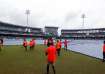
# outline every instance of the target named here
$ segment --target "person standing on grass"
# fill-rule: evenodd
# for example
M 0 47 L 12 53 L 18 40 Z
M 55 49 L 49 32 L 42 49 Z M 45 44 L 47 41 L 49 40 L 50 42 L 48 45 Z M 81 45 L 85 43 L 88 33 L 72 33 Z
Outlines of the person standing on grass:
M 2 50 L 3 44 L 3 40 L 4 39 L 0 38 L 0 52 Z
M 51 42 L 48 38 L 47 43 L 47 47 L 49 47 Z
M 50 40 L 50 41 L 54 46 L 54 41 L 52 37 L 48 39 Z
M 47 45 L 47 41 L 48 40 L 44 39 L 44 45 Z
M 26 40 L 27 39 L 24 39 L 23 44 L 24 47 L 27 52 L 27 48 L 28 44 Z
M 60 56 L 61 46 L 61 41 L 57 40 L 56 46 L 56 50 L 59 57 Z
M 54 74 L 56 74 L 56 73 L 55 69 L 54 64 L 56 61 L 56 54 L 57 56 L 55 45 L 54 47 L 53 43 L 50 43 L 48 48 L 46 49 L 45 53 L 47 57 L 47 74 L 49 74 L 49 68 L 51 64 Z
M 48 48 L 50 44 L 50 43 L 54 45 L 53 39 L 52 38 L 48 38 L 47 43 Z
M 67 43 L 68 43 L 66 39 L 64 41 L 64 48 L 67 52 Z
M 30 49 L 31 50 L 33 50 L 33 41 L 31 39 L 29 43 Z
M 103 62 L 105 62 L 105 41 L 104 39 L 103 48 Z
M 60 50 L 62 47 L 62 40 L 60 38 Z
M 31 39 L 29 43 L 30 49 L 30 50 L 34 50 L 35 45 L 36 43 L 35 44 L 35 39 Z
M 33 49 L 34 49 L 36 44 L 36 42 L 34 38 L 32 40 L 32 45 L 33 43 L 32 48 Z

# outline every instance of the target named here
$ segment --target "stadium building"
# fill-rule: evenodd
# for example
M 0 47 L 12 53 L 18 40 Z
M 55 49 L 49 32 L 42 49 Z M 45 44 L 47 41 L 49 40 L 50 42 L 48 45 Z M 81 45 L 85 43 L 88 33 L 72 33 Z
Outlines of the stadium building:
M 43 37 L 43 32 L 41 28 L 36 28 L 23 26 L 16 25 L 2 22 L 0 22 L 0 36 L 13 37 L 31 37 L 29 36 L 34 37 Z
M 104 39 L 105 37 L 105 28 L 97 28 L 95 29 L 62 29 L 61 32 L 61 37 L 66 38 L 71 38 L 84 39 L 89 39 L 87 38 L 92 39 Z
M 51 27 L 45 26 L 45 36 L 47 34 L 51 34 L 55 37 L 59 36 L 58 35 L 58 27 Z

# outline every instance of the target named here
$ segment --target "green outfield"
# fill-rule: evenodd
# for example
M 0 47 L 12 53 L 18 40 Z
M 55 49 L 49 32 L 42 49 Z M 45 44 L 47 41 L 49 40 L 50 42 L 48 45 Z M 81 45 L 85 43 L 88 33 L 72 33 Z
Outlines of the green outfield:
M 35 49 L 32 51 L 28 51 L 26 52 L 22 46 L 5 46 L 2 51 L 1 53 L 0 51 L 0 74 L 45 74 L 46 72 L 46 57 L 44 53 L 44 50 L 46 47 L 42 45 L 37 45 Z M 80 53 L 76 53 L 68 51 L 67 52 L 62 49 L 61 53 L 62 53 L 60 57 L 56 57 L 58 58 L 56 63 L 55 65 L 57 73 L 55 74 L 105 74 L 105 63 L 101 62 L 101 60 L 94 58 L 79 54 Z M 52 70 L 50 74 L 54 74 L 52 72 Z

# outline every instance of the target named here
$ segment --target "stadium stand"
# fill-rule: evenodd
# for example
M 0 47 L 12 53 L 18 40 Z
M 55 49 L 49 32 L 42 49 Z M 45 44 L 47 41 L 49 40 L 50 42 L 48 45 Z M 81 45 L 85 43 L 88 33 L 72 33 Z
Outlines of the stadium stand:
M 24 36 L 28 37 L 32 36 L 30 37 L 42 37 L 43 35 L 43 30 L 40 28 L 29 27 L 25 26 L 21 26 L 7 23 L 1 22 L 0 23 L 0 36 L 13 37 L 24 37 Z
M 105 37 L 105 28 L 97 28 L 93 29 L 62 29 L 61 32 L 61 37 L 64 38 L 68 38 L 81 39 L 104 39 Z
M 58 27 L 53 27 L 45 26 L 45 33 L 44 31 L 45 35 L 48 34 L 52 34 L 54 38 L 55 37 L 58 37 Z

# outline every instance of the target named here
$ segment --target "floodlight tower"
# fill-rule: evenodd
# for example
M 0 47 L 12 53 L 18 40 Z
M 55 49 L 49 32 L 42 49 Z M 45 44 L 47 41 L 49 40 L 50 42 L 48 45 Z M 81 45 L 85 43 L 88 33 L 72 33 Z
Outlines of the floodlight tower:
M 31 30 L 28 28 L 29 24 L 29 20 L 30 10 L 28 8 L 25 13 L 27 17 L 26 16 L 27 22 L 27 26 L 26 31 L 29 32 Z
M 86 18 L 85 14 L 82 14 L 81 18 L 83 19 L 82 23 L 82 27 L 84 30 L 84 19 Z

